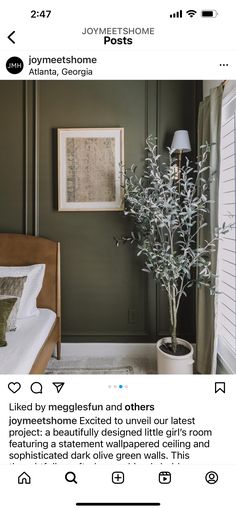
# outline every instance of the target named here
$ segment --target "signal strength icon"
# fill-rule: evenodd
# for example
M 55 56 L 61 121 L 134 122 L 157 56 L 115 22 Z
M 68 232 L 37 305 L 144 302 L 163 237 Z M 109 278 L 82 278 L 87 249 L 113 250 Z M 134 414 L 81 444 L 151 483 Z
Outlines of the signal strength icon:
M 187 15 L 191 17 L 195 16 L 196 13 L 197 15 L 197 11 L 193 10 L 189 10 L 185 12 L 187 13 L 185 14 L 189 14 Z
M 174 13 L 170 14 L 170 18 L 182 18 L 183 15 L 182 10 L 180 10 Z

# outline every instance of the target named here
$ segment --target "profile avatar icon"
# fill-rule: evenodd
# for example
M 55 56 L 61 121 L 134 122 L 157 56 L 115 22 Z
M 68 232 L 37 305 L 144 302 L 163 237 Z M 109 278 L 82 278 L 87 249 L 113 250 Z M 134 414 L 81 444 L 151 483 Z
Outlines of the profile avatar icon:
M 21 58 L 14 56 L 8 59 L 6 63 L 6 68 L 9 73 L 14 74 L 18 74 L 23 70 L 24 66 L 24 64 Z

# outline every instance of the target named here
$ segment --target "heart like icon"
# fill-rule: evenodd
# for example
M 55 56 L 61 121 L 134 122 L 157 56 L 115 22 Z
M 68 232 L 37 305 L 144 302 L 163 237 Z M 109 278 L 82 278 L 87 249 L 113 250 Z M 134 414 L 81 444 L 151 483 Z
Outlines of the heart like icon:
M 20 389 L 21 388 L 21 384 L 18 382 L 10 382 L 8 385 L 9 390 L 13 393 L 17 393 Z

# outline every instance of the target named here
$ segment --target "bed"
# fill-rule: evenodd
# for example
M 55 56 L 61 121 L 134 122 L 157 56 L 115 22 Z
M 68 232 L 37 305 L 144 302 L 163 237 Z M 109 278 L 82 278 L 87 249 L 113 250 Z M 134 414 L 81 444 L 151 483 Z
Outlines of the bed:
M 42 374 L 47 366 L 49 360 L 56 347 L 57 359 L 60 359 L 61 351 L 61 327 L 60 282 L 60 243 L 43 238 L 19 234 L 0 234 L 0 266 L 24 266 L 36 264 L 45 264 L 45 273 L 42 288 L 37 299 L 37 306 L 39 310 L 38 316 L 26 319 L 17 320 L 17 331 L 7 333 L 7 341 L 8 345 L 1 350 L 0 355 L 0 373 L 19 373 Z

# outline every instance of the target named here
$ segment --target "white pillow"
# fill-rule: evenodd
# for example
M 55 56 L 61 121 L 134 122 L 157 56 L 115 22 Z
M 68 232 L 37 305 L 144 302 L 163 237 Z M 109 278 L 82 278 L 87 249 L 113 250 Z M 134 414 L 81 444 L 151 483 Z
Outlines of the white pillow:
M 38 315 L 39 312 L 37 308 L 36 301 L 38 295 L 42 287 L 45 270 L 45 264 L 36 264 L 31 266 L 0 266 L 0 277 L 6 277 L 13 276 L 18 277 L 27 276 L 22 295 L 20 301 L 19 309 L 17 315 L 17 319 L 21 319 L 26 318 L 33 316 Z

